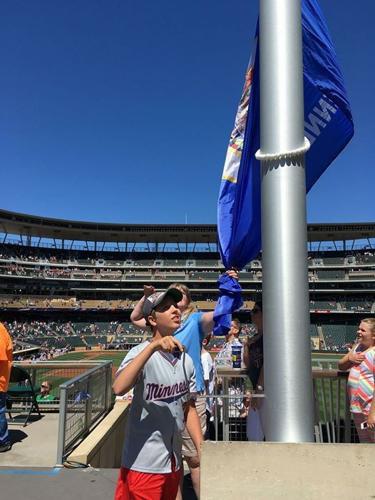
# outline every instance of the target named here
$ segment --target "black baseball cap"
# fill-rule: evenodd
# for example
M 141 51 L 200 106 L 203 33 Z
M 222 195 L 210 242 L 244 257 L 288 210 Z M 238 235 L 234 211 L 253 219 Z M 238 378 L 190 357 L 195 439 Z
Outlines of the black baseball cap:
M 156 307 L 167 297 L 171 297 L 176 303 L 176 304 L 182 300 L 183 296 L 182 292 L 176 288 L 170 288 L 163 292 L 156 292 L 151 295 L 145 299 L 142 309 L 143 318 L 147 318 Z

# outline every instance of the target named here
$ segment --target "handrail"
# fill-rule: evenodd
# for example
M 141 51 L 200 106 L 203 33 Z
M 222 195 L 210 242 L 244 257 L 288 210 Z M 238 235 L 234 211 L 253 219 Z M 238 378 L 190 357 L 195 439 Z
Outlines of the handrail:
M 108 360 L 103 362 L 98 365 L 100 366 L 95 366 L 82 374 L 78 375 L 75 377 L 59 385 L 60 390 L 62 389 L 69 388 L 77 382 L 79 381 L 83 381 L 90 377 L 90 376 L 98 370 L 98 368 L 107 367 L 108 365 L 112 366 L 113 362 Z
M 57 461 L 57 465 L 62 465 L 68 452 L 77 441 L 88 434 L 92 426 L 101 417 L 109 412 L 112 405 L 112 393 L 111 389 L 112 381 L 112 361 L 105 361 L 100 363 L 96 366 L 69 380 L 59 386 L 60 398 Z M 89 366 L 85 364 L 82 366 Z M 66 435 L 70 432 L 69 436 Z
M 347 393 L 347 380 L 349 372 L 339 370 L 335 368 L 321 368 L 313 367 L 311 372 L 313 385 L 315 406 L 314 413 L 314 430 L 316 442 L 351 442 L 352 436 L 352 427 L 350 411 Z M 239 434 L 245 432 L 238 422 L 246 422 L 237 416 L 245 391 L 247 378 L 247 370 L 220 366 L 216 368 L 215 395 L 207 397 L 219 405 L 214 412 L 216 432 L 216 439 L 218 439 L 218 428 L 220 423 L 224 440 L 236 440 Z M 267 398 L 267 388 L 264 392 L 252 394 L 251 398 Z

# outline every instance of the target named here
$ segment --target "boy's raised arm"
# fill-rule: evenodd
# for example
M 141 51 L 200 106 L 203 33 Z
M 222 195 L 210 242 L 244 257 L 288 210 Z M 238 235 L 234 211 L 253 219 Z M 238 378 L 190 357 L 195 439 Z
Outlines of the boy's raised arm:
M 138 301 L 133 310 L 130 316 L 131 322 L 136 326 L 143 329 L 147 329 L 147 325 L 145 319 L 143 318 L 143 314 L 142 310 L 144 302 L 147 297 L 151 295 L 155 292 L 154 286 L 144 285 L 144 294 L 142 298 Z

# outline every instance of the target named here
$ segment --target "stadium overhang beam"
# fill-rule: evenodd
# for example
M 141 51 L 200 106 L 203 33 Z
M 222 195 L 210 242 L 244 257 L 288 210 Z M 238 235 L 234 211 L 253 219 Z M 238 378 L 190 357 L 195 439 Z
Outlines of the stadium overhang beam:
M 133 244 L 142 243 L 154 246 L 169 244 L 185 245 L 190 244 L 217 244 L 217 228 L 215 224 L 130 224 L 75 221 L 24 214 L 0 209 L 0 228 L 4 235 L 15 235 L 28 238 L 37 238 L 68 242 L 118 243 Z M 308 224 L 307 233 L 307 242 L 367 240 L 371 247 L 371 239 L 375 239 L 375 222 L 366 222 L 362 223 L 342 223 Z

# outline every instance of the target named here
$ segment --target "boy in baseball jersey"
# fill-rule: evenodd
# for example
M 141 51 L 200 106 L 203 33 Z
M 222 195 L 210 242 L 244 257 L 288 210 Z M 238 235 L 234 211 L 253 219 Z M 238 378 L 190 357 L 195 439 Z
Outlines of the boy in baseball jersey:
M 126 429 L 121 469 L 114 500 L 175 500 L 182 471 L 181 451 L 182 443 L 181 433 L 185 426 L 189 430 L 199 454 L 202 437 L 199 419 L 195 407 L 195 373 L 192 359 L 184 351 L 182 344 L 171 335 L 179 328 L 181 321 L 181 314 L 176 305 L 182 298 L 182 293 L 177 289 L 171 288 L 164 292 L 154 293 L 146 299 L 143 305 L 143 315 L 153 332 L 152 342 L 147 341 L 131 349 L 123 361 L 117 373 L 113 388 L 116 395 L 122 395 L 134 387 L 134 393 Z

